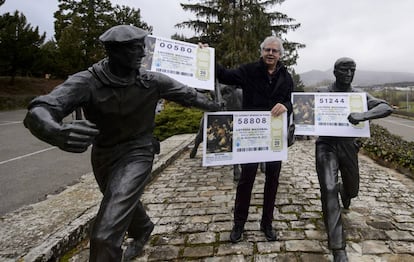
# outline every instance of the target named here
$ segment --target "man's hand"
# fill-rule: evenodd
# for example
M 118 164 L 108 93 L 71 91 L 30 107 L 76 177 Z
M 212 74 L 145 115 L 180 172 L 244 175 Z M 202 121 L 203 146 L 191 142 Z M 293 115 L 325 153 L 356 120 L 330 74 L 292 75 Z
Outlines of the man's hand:
M 210 46 L 206 43 L 203 43 L 199 42 L 198 45 L 198 47 L 202 49 L 202 48 L 206 48 Z
M 55 137 L 56 146 L 65 151 L 77 153 L 81 153 L 86 151 L 89 146 L 93 143 L 95 136 L 99 134 L 99 130 L 96 129 L 96 125 L 86 120 L 75 120 L 75 121 L 68 123 L 63 124 L 58 132 Z
M 365 113 L 361 113 L 353 112 L 355 113 L 350 113 L 348 117 L 348 120 L 351 124 L 356 125 L 360 122 L 363 121 L 365 121 L 364 114 Z
M 271 113 L 273 117 L 276 117 L 284 113 L 285 112 L 287 112 L 287 109 L 283 104 L 279 103 L 277 104 L 271 109 Z

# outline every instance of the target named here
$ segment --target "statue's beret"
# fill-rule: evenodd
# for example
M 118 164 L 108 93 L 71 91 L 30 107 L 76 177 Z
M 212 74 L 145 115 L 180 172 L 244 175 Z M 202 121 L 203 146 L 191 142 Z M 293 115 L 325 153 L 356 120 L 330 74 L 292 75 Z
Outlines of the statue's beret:
M 148 34 L 148 31 L 139 28 L 131 25 L 119 25 L 112 27 L 102 34 L 99 38 L 100 41 L 105 44 L 106 43 L 122 43 L 129 42 L 137 40 L 139 41 L 143 41 Z
M 355 68 L 356 64 L 355 62 L 352 58 L 346 57 L 342 57 L 338 59 L 337 59 L 334 65 L 334 68 L 336 68 L 340 66 L 354 66 Z

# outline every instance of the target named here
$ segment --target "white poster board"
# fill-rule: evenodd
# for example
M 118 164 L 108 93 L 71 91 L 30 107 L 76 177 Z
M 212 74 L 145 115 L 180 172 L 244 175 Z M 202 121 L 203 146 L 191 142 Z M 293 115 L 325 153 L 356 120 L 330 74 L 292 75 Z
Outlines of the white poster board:
M 285 113 L 278 117 L 272 117 L 270 111 L 241 111 L 233 112 L 228 111 L 224 112 L 204 112 L 203 166 L 225 165 L 236 164 L 261 162 L 287 160 L 287 114 Z
M 181 41 L 148 35 L 146 38 L 146 56 L 143 60 L 141 67 L 149 71 L 160 72 L 182 83 L 195 88 L 210 90 L 214 90 L 215 70 L 214 72 L 215 60 L 215 50 L 209 47 L 199 48 L 198 45 Z
M 335 92 L 326 92 L 304 93 L 294 92 L 292 95 L 293 110 L 295 127 L 295 135 L 329 136 L 348 137 L 370 137 L 369 121 L 360 122 L 358 125 L 351 124 L 346 117 L 352 112 L 367 112 L 367 104 L 366 93 L 361 93 L 353 92 L 349 93 Z

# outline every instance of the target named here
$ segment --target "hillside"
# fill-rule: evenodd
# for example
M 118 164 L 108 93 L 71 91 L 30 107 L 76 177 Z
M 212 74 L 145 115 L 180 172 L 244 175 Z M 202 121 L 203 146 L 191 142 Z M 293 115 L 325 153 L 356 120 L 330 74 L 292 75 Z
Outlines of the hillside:
M 7 110 L 14 109 L 25 108 L 31 99 L 32 99 L 36 96 L 48 93 L 56 86 L 63 82 L 63 80 L 57 79 L 49 79 L 26 77 L 16 77 L 14 84 L 10 86 L 10 77 L 0 76 L 0 110 Z
M 377 85 L 386 83 L 405 82 L 410 82 L 414 81 L 414 73 L 396 72 L 388 72 L 372 71 L 356 70 L 354 79 L 353 84 L 358 86 Z M 300 74 L 301 79 L 305 86 L 311 86 L 323 82 L 334 82 L 333 68 L 325 71 L 315 70 L 310 71 Z

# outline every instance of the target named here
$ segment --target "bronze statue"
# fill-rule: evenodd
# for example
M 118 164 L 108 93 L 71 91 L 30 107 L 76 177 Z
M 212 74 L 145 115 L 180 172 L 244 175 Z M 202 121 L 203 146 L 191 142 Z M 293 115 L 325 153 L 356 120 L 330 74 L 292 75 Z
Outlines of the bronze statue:
M 335 262 L 341 262 L 348 261 L 347 255 L 345 250 L 346 242 L 341 215 L 341 211 L 338 194 L 340 194 L 344 209 L 349 209 L 351 199 L 358 195 L 359 187 L 359 179 L 358 156 L 359 147 L 355 138 L 347 137 L 334 137 L 320 136 L 316 142 L 316 168 L 320 185 L 322 208 L 325 227 L 328 235 L 328 246 L 332 251 Z M 355 73 L 356 65 L 353 59 L 345 57 L 337 60 L 334 66 L 334 73 L 336 80 L 332 85 L 318 91 L 325 92 L 358 92 L 358 90 L 352 88 L 351 84 Z M 349 122 L 355 125 L 362 121 L 385 117 L 392 113 L 392 107 L 386 102 L 376 98 L 367 93 L 367 98 L 368 112 L 351 112 L 348 117 Z M 342 182 L 340 183 L 338 177 L 339 170 Z
M 216 111 L 220 109 L 219 105 L 194 89 L 184 85 L 162 74 L 140 70 L 142 60 L 145 55 L 145 39 L 148 32 L 137 27 L 126 25 L 119 25 L 111 28 L 98 37 L 106 49 L 107 57 L 87 69 L 71 76 L 49 94 L 35 98 L 29 105 L 24 124 L 38 138 L 68 152 L 84 152 L 92 144 L 92 155 L 91 159 L 94 175 L 102 193 L 103 198 L 90 235 L 90 261 L 121 261 L 123 254 L 121 246 L 126 234 L 133 239 L 124 252 L 124 261 L 139 255 L 149 238 L 154 226 L 147 214 L 140 200 L 140 196 L 149 180 L 155 152 L 159 149 L 159 143 L 154 139 L 153 134 L 155 110 L 158 100 L 162 98 L 174 101 L 186 106 L 194 106 L 204 110 Z M 62 122 L 63 118 L 79 107 L 83 109 L 86 120 L 78 120 L 71 123 Z

